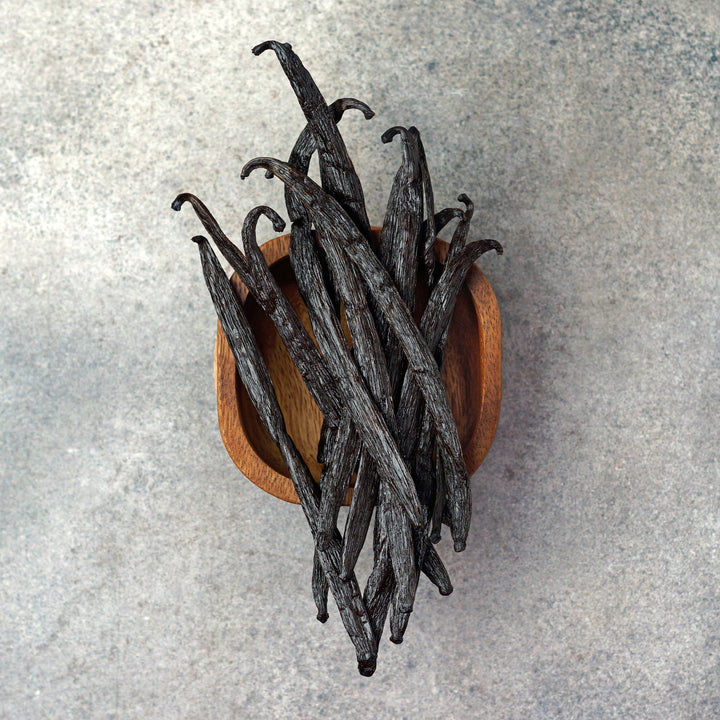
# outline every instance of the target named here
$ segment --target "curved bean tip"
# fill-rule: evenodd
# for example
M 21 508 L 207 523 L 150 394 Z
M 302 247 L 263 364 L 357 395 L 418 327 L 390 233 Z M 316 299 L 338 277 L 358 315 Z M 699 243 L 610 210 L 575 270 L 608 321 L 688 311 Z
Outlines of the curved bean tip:
M 258 56 L 267 50 L 273 47 L 278 41 L 269 40 L 261 43 L 252 48 L 252 54 Z
M 466 205 L 465 216 L 465 221 L 469 222 L 473 215 L 474 211 L 474 204 L 471 200 L 465 193 L 461 193 L 458 197 L 458 201 Z
M 406 132 L 405 128 L 401 126 L 394 126 L 385 131 L 381 136 L 381 140 L 383 143 L 387 143 L 391 142 L 394 137 L 398 134 Z
M 332 109 L 336 114 L 341 115 L 348 109 L 354 109 L 361 112 L 366 120 L 371 119 L 375 114 L 373 110 L 364 102 L 355 98 L 340 98 L 331 105 Z
M 246 179 L 253 171 L 259 168 L 265 168 L 265 163 L 264 165 L 263 158 L 254 158 L 246 163 L 242 168 L 240 176 L 242 180 Z M 267 171 L 274 175 L 272 170 L 267 168 L 266 167 Z
M 466 541 L 462 540 L 459 539 L 454 541 L 454 551 L 457 552 L 462 552 L 465 550 L 466 546 Z
M 453 593 L 454 587 L 450 584 L 446 585 L 448 586 L 444 586 L 439 589 L 439 591 L 440 595 L 444 596 L 448 596 Z
M 181 193 L 174 200 L 171 205 L 172 210 L 176 211 L 180 211 L 183 204 L 189 197 L 187 193 Z
M 268 40 L 263 42 L 252 48 L 252 53 L 257 56 L 258 56 L 264 52 L 268 49 L 272 49 L 276 51 L 280 47 L 281 47 L 288 51 L 292 51 L 292 46 L 288 43 L 281 43 L 278 41 L 272 40 Z
M 265 174 L 265 178 L 268 179 L 273 179 L 274 177 L 273 173 L 269 170 L 266 170 Z
M 191 239 L 192 241 L 200 246 L 205 245 L 209 242 L 208 241 L 204 236 L 199 235 L 197 236 L 193 236 Z
M 397 634 L 395 635 L 391 635 L 390 640 L 392 642 L 395 644 L 399 644 L 398 645 L 402 643 L 404 639 L 402 635 Z
M 321 613 L 319 611 L 316 617 L 319 622 L 324 623 L 329 619 L 329 615 L 327 612 Z
M 488 249 L 495 250 L 498 255 L 503 255 L 503 248 L 501 244 L 497 241 L 489 239 L 485 241 L 489 247 Z

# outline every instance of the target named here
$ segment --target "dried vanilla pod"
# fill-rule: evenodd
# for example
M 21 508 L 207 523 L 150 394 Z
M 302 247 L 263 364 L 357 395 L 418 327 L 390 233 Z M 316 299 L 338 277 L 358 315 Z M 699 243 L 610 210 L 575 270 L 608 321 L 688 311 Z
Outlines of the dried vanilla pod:
M 319 622 L 328 620 L 328 592 L 332 592 L 345 628 L 355 647 L 360 674 L 371 675 L 375 668 L 380 639 L 389 617 L 391 642 L 402 643 L 413 607 L 421 572 L 445 595 L 452 593 L 452 583 L 435 546 L 442 523 L 449 524 L 456 551 L 464 549 L 471 519 L 470 487 L 457 429 L 440 374 L 453 310 L 470 265 L 485 251 L 503 249 L 493 241 L 467 242 L 473 206 L 465 194 L 458 197 L 466 209 L 448 208 L 436 212 L 428 162 L 418 129 L 393 126 L 381 138 L 385 143 L 400 135 L 402 151 L 379 236 L 371 236 L 362 187 L 337 125 L 346 111 L 357 108 L 368 119 L 374 114 L 365 103 L 346 97 L 328 105 L 311 76 L 289 44 L 269 40 L 252 49 L 256 56 L 269 49 L 275 53 L 306 118 L 286 163 L 265 156 L 249 161 L 242 170 L 241 178 L 260 167 L 283 182 L 290 227 L 290 262 L 313 329 L 308 332 L 278 285 L 257 243 L 256 224 L 264 214 L 279 233 L 284 220 L 270 207 L 260 206 L 249 211 L 242 228 L 242 252 L 230 241 L 203 203 L 187 192 L 175 198 L 174 210 L 189 202 L 212 239 L 274 326 L 323 416 L 318 447 L 313 450 L 322 467 L 316 484 L 287 431 L 271 380 L 241 305 L 206 238 L 197 237 L 205 279 L 241 380 L 261 420 L 280 451 L 314 538 L 311 588 Z M 353 569 L 367 538 L 374 512 L 373 563 L 362 594 Z M 435 260 L 435 236 L 453 220 L 458 220 L 444 264 Z M 355 474 L 355 484 L 343 534 L 337 529 L 339 510 Z M 427 303 L 418 322 L 414 315 L 416 288 L 420 281 L 428 283 Z M 318 152 L 319 183 L 308 177 L 311 157 Z
M 434 273 L 435 261 L 434 244 L 439 230 L 435 221 L 434 196 L 424 147 L 418 129 L 413 127 L 411 131 L 415 137 L 418 149 L 419 159 L 422 177 L 422 182 L 425 195 L 425 202 L 427 217 L 423 230 L 422 241 L 423 239 L 422 254 L 430 286 L 434 285 Z
M 316 534 L 318 519 L 318 507 L 317 488 L 303 460 L 285 429 L 284 421 L 271 380 L 239 301 L 235 295 L 227 277 L 205 238 L 192 238 L 199 246 L 205 279 L 224 332 L 230 345 L 238 369 L 250 397 L 264 425 L 280 449 L 312 532 Z M 339 578 L 341 556 L 339 542 L 334 538 L 325 549 L 317 548 L 319 561 L 331 588 L 346 629 L 356 648 L 360 674 L 370 675 L 376 670 L 377 644 L 368 613 L 354 577 L 344 581 Z
M 308 71 L 304 67 L 288 42 L 284 44 L 274 41 L 266 41 L 253 48 L 253 54 L 259 55 L 269 48 L 274 51 L 295 93 L 316 142 L 320 163 L 325 169 L 323 173 L 323 182 L 325 189 L 337 199 L 363 234 L 368 235 L 370 226 L 366 211 L 362 187 L 337 126 L 333 114 Z
M 378 509 L 375 518 L 374 539 L 373 543 L 374 557 L 374 565 L 367 581 L 363 596 L 375 635 L 378 641 L 380 640 L 395 587 L 394 576 L 387 547 L 388 537 L 384 525 L 384 514 Z
M 395 175 L 380 236 L 378 256 L 392 278 L 409 311 L 413 313 L 417 281 L 418 237 L 423 214 L 422 181 L 417 135 L 402 127 L 396 126 L 383 133 L 381 140 L 386 144 L 399 134 L 402 140 L 403 153 L 402 164 Z M 391 333 L 380 312 L 375 308 L 379 316 L 376 320 L 383 338 L 394 400 L 398 399 L 400 387 L 405 368 L 404 358 L 397 337 Z
M 317 151 L 317 145 L 312 128 L 308 123 L 299 135 L 288 159 L 288 164 L 307 175 L 312 156 Z M 341 120 L 347 109 L 358 109 L 368 121 L 374 116 L 374 112 L 364 102 L 351 98 L 341 98 L 330 104 L 330 109 L 333 119 L 336 124 Z M 289 217 L 292 222 L 307 217 L 302 204 L 294 198 L 290 189 L 286 187 L 285 192 L 285 199 Z M 272 173 L 268 173 L 271 178 Z

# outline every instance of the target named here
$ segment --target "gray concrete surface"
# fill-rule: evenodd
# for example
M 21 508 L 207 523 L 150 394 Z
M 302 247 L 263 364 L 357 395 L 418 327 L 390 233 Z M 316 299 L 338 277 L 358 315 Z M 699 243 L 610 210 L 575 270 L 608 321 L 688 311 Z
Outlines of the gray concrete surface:
M 720 717 L 720 531 L 718 298 L 720 211 L 720 9 L 711 0 L 399 3 L 357 2 L 49 2 L 3 3 L 0 172 L 0 423 L 0 717 L 9 718 L 577 718 L 710 719 Z M 399 150 L 378 140 L 391 124 L 415 124 L 423 131 L 440 206 L 466 191 L 477 203 L 473 236 L 500 239 L 506 255 L 481 262 L 497 293 L 504 321 L 504 403 L 494 448 L 473 479 L 475 512 L 468 550 L 460 556 L 443 547 L 457 591 L 444 600 L 423 584 L 404 646 L 383 643 L 378 673 L 361 679 L 336 612 L 325 627 L 317 624 L 309 591 L 311 543 L 302 513 L 265 495 L 239 475 L 224 451 L 216 425 L 212 370 L 214 319 L 190 236 L 200 228 L 190 212 L 172 214 L 169 202 L 181 189 L 199 193 L 234 235 L 250 207 L 263 202 L 282 208 L 280 187 L 257 174 L 241 184 L 239 167 L 253 155 L 286 155 L 303 122 L 285 79 L 271 55 L 253 58 L 249 48 L 269 37 L 292 42 L 329 98 L 354 94 L 378 113 L 371 123 L 348 115 L 343 130 L 365 185 L 370 217 L 380 221 Z

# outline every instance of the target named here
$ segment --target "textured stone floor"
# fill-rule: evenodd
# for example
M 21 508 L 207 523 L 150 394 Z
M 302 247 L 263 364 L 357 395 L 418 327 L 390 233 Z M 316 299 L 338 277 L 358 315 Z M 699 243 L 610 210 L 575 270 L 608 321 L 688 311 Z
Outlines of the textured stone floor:
M 621 718 L 704 720 L 720 716 L 720 468 L 718 459 L 720 400 L 720 11 L 714 1 L 380 2 L 47 2 L 5 3 L 0 66 L 0 308 L 0 716 L 4 718 Z M 253 58 L 250 47 L 269 38 L 292 42 L 329 99 L 352 94 L 377 111 L 371 123 L 349 115 L 342 128 L 363 181 L 371 220 L 380 222 L 399 153 L 378 138 L 392 124 L 417 125 L 424 136 L 439 207 L 466 191 L 477 204 L 472 236 L 501 240 L 506 254 L 480 262 L 497 293 L 504 322 L 504 399 L 495 445 L 473 480 L 475 518 L 465 554 L 441 546 L 457 589 L 446 599 L 422 584 L 406 640 L 399 648 L 384 640 L 376 677 L 361 679 L 336 611 L 325 627 L 316 623 L 309 589 L 312 543 L 301 512 L 262 493 L 239 474 L 225 453 L 217 428 L 211 363 L 215 323 L 190 236 L 201 228 L 190 212 L 171 213 L 170 202 L 181 189 L 198 193 L 235 236 L 248 209 L 263 202 L 282 208 L 282 189 L 257 173 L 241 184 L 240 166 L 254 155 L 286 156 L 304 120 L 273 57 Z

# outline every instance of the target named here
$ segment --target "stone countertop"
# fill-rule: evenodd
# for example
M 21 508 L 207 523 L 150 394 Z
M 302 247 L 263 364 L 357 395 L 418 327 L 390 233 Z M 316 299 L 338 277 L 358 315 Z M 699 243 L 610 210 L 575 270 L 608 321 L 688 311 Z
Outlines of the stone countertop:
M 720 312 L 720 12 L 715 2 L 416 2 L 205 2 L 158 4 L 128 1 L 61 4 L 31 0 L 5 9 L 0 69 L 3 142 L 0 151 L 0 278 L 0 716 L 10 718 L 582 718 L 703 719 L 720 716 L 720 463 Z M 260 203 L 283 208 L 281 186 L 257 173 L 241 184 L 241 165 L 255 155 L 286 156 L 304 120 L 273 56 L 252 57 L 250 47 L 268 38 L 291 42 L 329 99 L 351 95 L 367 101 L 377 114 L 370 123 L 349 114 L 342 129 L 364 185 L 371 221 L 380 221 L 400 151 L 378 138 L 392 124 L 416 125 L 423 134 L 439 208 L 466 192 L 476 203 L 472 236 L 498 238 L 506 252 L 480 261 L 498 296 L 504 325 L 504 398 L 495 445 L 472 481 L 475 511 L 468 549 L 458 556 L 442 541 L 455 592 L 444 599 L 423 582 L 403 646 L 383 642 L 376 676 L 361 679 L 336 610 L 319 626 L 310 594 L 312 540 L 299 508 L 276 501 L 242 478 L 225 453 L 217 428 L 212 368 L 215 321 L 190 237 L 201 229 L 191 212 L 171 213 L 170 202 L 179 191 L 197 192 L 236 238 L 247 210 Z

